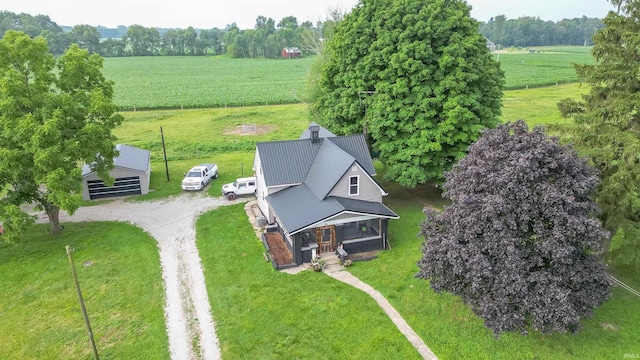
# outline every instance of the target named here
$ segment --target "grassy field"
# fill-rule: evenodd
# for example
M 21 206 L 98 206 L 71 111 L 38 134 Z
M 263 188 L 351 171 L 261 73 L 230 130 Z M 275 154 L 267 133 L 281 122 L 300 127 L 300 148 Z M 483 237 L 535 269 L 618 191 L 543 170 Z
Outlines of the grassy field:
M 208 292 L 224 359 L 284 358 L 336 359 L 341 358 L 404 359 L 419 358 L 417 353 L 370 298 L 361 292 L 321 274 L 309 272 L 293 276 L 277 272 L 261 258 L 264 249 L 253 233 L 240 204 L 216 210 L 201 217 L 197 224 L 198 247 L 203 261 Z M 427 184 L 411 192 L 395 184 L 382 183 L 389 195 L 384 201 L 402 216 L 390 224 L 391 251 L 383 252 L 376 261 L 355 264 L 350 271 L 380 291 L 397 309 L 439 357 L 445 359 L 481 358 L 490 359 L 554 359 L 558 358 L 617 359 L 627 353 L 638 354 L 637 340 L 640 335 L 639 303 L 628 294 L 616 289 L 613 298 L 597 311 L 594 318 L 584 322 L 584 330 L 576 335 L 530 335 L 506 334 L 496 340 L 478 318 L 456 297 L 432 293 L 426 281 L 414 279 L 421 241 L 417 236 L 424 206 L 440 208 L 446 203 L 436 188 Z M 156 246 L 145 234 L 124 224 L 69 224 L 61 240 L 74 246 L 77 264 L 89 259 L 95 264 L 78 269 L 98 345 L 105 358 L 167 358 L 167 342 L 162 313 L 162 287 Z M 125 123 L 116 132 L 122 142 L 152 150 L 152 193 L 136 199 L 160 198 L 180 193 L 181 174 L 196 163 L 214 161 L 220 165 L 220 177 L 206 191 L 218 196 L 221 184 L 251 172 L 255 142 L 297 138 L 310 121 L 304 104 L 197 110 L 142 111 L 124 113 Z M 17 245 L 1 245 L 0 266 L 0 292 L 8 295 L 0 299 L 0 358 L 81 358 L 90 354 L 64 256 L 63 244 L 44 235 L 45 228 L 37 225 L 27 237 L 29 241 Z M 530 124 L 543 124 L 560 134 L 570 123 L 560 118 L 555 103 L 563 97 L 578 97 L 587 89 L 571 84 L 552 87 L 505 92 L 503 121 L 524 118 Z M 165 133 L 171 180 L 166 182 L 160 137 L 160 125 Z M 242 133 L 242 124 L 256 124 L 265 132 Z M 25 331 L 16 331 L 14 324 L 23 324 Z
M 164 320 L 162 279 L 156 243 L 139 228 L 124 223 L 69 223 L 60 237 L 52 238 L 48 235 L 48 225 L 36 225 L 16 244 L 8 244 L 0 241 L 0 279 L 0 359 L 84 359 L 93 358 L 64 245 L 72 245 L 75 265 L 99 354 L 102 359 L 169 359 L 168 342 Z
M 288 105 L 227 108 L 124 112 L 125 122 L 115 132 L 121 142 L 150 150 L 152 159 L 151 192 L 134 200 L 145 200 L 165 197 L 181 193 L 180 183 L 183 175 L 194 164 L 210 162 L 217 162 L 221 176 L 206 188 L 209 194 L 218 196 L 221 184 L 233 181 L 235 178 L 252 174 L 253 158 L 256 142 L 297 138 L 310 122 L 316 120 L 310 118 L 305 105 L 301 104 Z M 569 141 L 567 128 L 571 126 L 571 121 L 561 118 L 555 104 L 564 97 L 578 98 L 587 89 L 576 84 L 567 84 L 539 89 L 506 91 L 504 97 L 503 122 L 523 118 L 531 125 L 543 125 L 549 128 L 551 134 L 562 136 Z M 166 144 L 170 181 L 167 181 L 160 132 L 162 126 Z M 261 130 L 256 133 L 242 131 L 242 124 L 259 124 Z
M 535 52 L 530 53 L 526 51 L 516 51 L 502 50 L 499 56 L 499 60 L 502 68 L 505 72 L 506 82 L 505 88 L 509 90 L 554 85 L 579 81 L 572 63 L 587 64 L 594 64 L 594 59 L 590 53 L 591 47 L 533 47 L 528 49 Z
M 300 103 L 309 68 L 315 59 L 311 57 L 299 59 L 234 59 L 226 57 L 142 57 L 106 58 L 104 65 L 104 75 L 115 82 L 115 102 L 125 110 L 141 109 L 196 108 L 238 106 L 293 103 Z M 506 85 L 508 89 L 545 86 L 578 81 L 571 63 L 593 63 L 588 47 L 552 47 L 548 48 L 535 48 L 536 53 L 502 51 L 499 60 L 506 74 Z

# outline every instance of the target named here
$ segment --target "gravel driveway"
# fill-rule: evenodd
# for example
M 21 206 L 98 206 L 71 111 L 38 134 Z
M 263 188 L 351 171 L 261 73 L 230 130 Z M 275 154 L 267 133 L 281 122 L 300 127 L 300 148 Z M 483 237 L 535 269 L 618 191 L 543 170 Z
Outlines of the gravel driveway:
M 123 221 L 139 226 L 155 238 L 158 244 L 166 297 L 165 314 L 171 359 L 175 360 L 190 359 L 220 359 L 220 351 L 205 285 L 204 275 L 195 242 L 195 219 L 202 213 L 220 206 L 236 203 L 221 197 L 212 198 L 200 193 L 186 193 L 163 200 L 143 202 L 127 202 L 117 200 L 101 205 L 80 207 L 72 217 L 62 210 L 60 214 L 60 222 L 102 221 Z M 38 214 L 40 222 L 49 222 L 45 214 Z M 199 339 L 196 344 L 191 343 L 193 339 Z

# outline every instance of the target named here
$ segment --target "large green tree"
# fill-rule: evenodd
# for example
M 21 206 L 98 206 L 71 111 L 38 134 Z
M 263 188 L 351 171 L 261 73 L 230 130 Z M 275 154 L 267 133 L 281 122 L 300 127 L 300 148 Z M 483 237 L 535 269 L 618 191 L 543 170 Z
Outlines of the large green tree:
M 593 163 L 601 172 L 602 181 L 600 185 L 597 200 L 602 210 L 602 220 L 606 228 L 614 235 L 616 252 L 631 263 L 640 264 L 640 73 L 640 0 L 611 0 L 617 11 L 610 11 L 603 21 L 605 27 L 594 34 L 594 45 L 592 52 L 595 58 L 595 65 L 576 65 L 577 74 L 590 86 L 590 91 L 577 108 L 579 113 L 575 117 L 577 132 L 575 139 L 576 146 L 592 159 Z M 608 251 L 610 247 L 610 239 L 606 240 L 603 250 Z
M 113 101 L 113 83 L 105 79 L 101 72 L 103 59 L 99 56 L 73 45 L 58 59 L 49 53 L 45 40 L 41 37 L 33 39 L 21 32 L 7 31 L 0 43 L 0 150 L 0 219 L 6 230 L 5 236 L 14 237 L 26 226 L 33 222 L 34 218 L 26 213 L 21 206 L 27 204 L 35 204 L 37 209 L 44 210 L 49 217 L 51 234 L 60 232 L 58 215 L 60 208 L 73 213 L 79 206 L 82 179 L 80 165 L 84 163 L 91 164 L 103 179 L 109 179 L 108 172 L 112 165 L 115 154 L 115 138 L 110 131 L 123 121 Z
M 486 40 L 478 31 L 478 22 L 470 17 L 470 8 L 464 0 L 362 0 L 339 25 L 328 47 L 332 55 L 324 67 L 320 85 L 322 94 L 314 105 L 316 112 L 321 114 L 323 123 L 338 133 L 365 132 L 374 149 L 387 166 L 386 177 L 409 187 L 434 179 L 440 179 L 453 163 L 465 155 L 468 146 L 478 138 L 480 129 L 497 125 L 500 113 L 504 74 L 486 46 Z

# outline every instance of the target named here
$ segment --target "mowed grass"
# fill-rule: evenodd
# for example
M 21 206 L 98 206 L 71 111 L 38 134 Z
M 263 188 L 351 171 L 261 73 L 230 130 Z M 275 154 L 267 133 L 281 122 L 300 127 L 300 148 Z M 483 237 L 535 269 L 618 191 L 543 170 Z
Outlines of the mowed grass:
M 158 56 L 154 57 L 139 57 L 105 58 L 103 73 L 105 77 L 115 82 L 115 101 L 123 110 L 200 108 L 301 103 L 305 89 L 308 72 L 315 58 L 307 57 L 300 59 L 235 59 L 224 56 L 206 57 L 189 56 L 181 57 Z M 545 86 L 578 81 L 572 63 L 594 63 L 588 47 L 550 47 L 536 49 L 536 53 L 502 51 L 499 60 L 506 76 L 506 88 L 511 89 Z
M 244 203 L 217 209 L 200 217 L 197 222 L 197 244 L 205 274 L 207 289 L 223 359 L 421 359 L 420 355 L 400 332 L 373 299 L 363 292 L 329 277 L 323 273 L 308 271 L 295 275 L 278 272 L 263 257 L 264 247 L 254 233 L 243 208 Z
M 182 193 L 180 185 L 184 173 L 193 165 L 213 162 L 218 164 L 220 177 L 212 182 L 205 190 L 212 196 L 219 196 L 221 184 L 233 181 L 236 177 L 251 176 L 256 142 L 298 138 L 312 120 L 304 104 L 288 104 L 288 105 L 201 109 L 139 111 L 124 112 L 125 121 L 115 132 L 120 142 L 150 150 L 152 160 L 151 193 L 130 199 L 138 201 L 161 198 Z M 560 136 L 565 140 L 570 140 L 569 136 L 572 120 L 561 118 L 556 103 L 567 96 L 577 99 L 588 89 L 577 84 L 565 84 L 551 87 L 522 90 L 504 91 L 502 122 L 524 119 L 531 125 L 545 125 L 551 134 Z M 166 173 L 160 126 L 163 130 L 169 167 L 169 182 Z M 242 124 L 253 124 L 257 126 L 258 132 L 242 131 Z
M 99 355 L 104 359 L 169 359 L 169 354 L 163 307 L 164 296 L 158 251 L 154 240 L 137 227 L 122 223 L 67 223 L 61 236 L 54 237 L 48 236 L 48 225 L 34 225 L 17 244 L 10 244 L 0 241 L 0 359 L 88 359 L 93 357 L 64 245 L 71 245 L 73 258 Z
M 189 56 L 182 57 L 164 56 L 152 57 L 126 57 L 105 59 L 103 72 L 105 77 L 115 82 L 115 101 L 123 110 L 144 109 L 191 108 L 240 106 L 291 103 L 299 102 L 313 58 L 291 59 L 234 59 L 224 56 L 211 57 Z
M 232 181 L 239 177 L 253 175 L 253 165 L 256 142 L 296 138 L 307 128 L 310 121 L 305 106 L 300 104 L 289 105 L 202 109 L 123 112 L 125 120 L 121 127 L 114 131 L 120 142 L 150 150 L 152 159 L 151 192 L 133 200 L 145 200 L 165 197 L 183 192 L 180 185 L 184 174 L 192 166 L 202 163 L 217 163 L 219 171 L 219 178 L 213 181 L 206 189 L 210 195 L 217 196 L 221 193 L 221 185 Z M 163 129 L 169 170 L 169 181 L 167 181 L 160 127 Z M 256 131 L 248 130 L 243 131 L 243 125 L 257 125 Z
M 203 216 L 197 222 L 198 248 L 203 261 L 209 296 L 224 359 L 300 358 L 311 359 L 369 358 L 374 359 L 405 359 L 418 358 L 410 346 L 372 300 L 362 292 L 323 275 L 309 271 L 294 275 L 276 272 L 262 257 L 263 247 L 254 234 L 241 204 L 217 209 Z M 424 205 L 436 207 L 441 206 L 441 200 L 433 197 L 438 191 L 428 186 L 423 193 L 414 193 L 414 202 L 390 192 L 387 202 L 401 215 L 399 220 L 390 222 L 389 234 L 392 250 L 381 252 L 376 260 L 356 263 L 347 270 L 382 293 L 439 358 L 444 359 L 618 359 L 629 353 L 637 352 L 637 340 L 640 335 L 640 304 L 634 296 L 619 288 L 614 289 L 614 296 L 595 312 L 595 316 L 582 322 L 583 328 L 578 334 L 539 334 L 532 331 L 526 336 L 516 333 L 508 333 L 496 338 L 460 299 L 447 293 L 437 294 L 430 289 L 428 281 L 415 278 L 422 240 L 417 235 L 424 216 L 421 210 Z
M 479 318 L 458 298 L 448 293 L 438 294 L 431 290 L 428 281 L 414 278 L 418 270 L 416 263 L 422 255 L 420 250 L 422 239 L 418 238 L 419 225 L 424 217 L 418 206 L 394 208 L 400 216 L 399 220 L 390 222 L 389 234 L 392 250 L 381 252 L 375 261 L 356 263 L 348 270 L 353 274 L 379 291 L 384 295 L 439 358 L 445 359 L 620 359 L 627 353 L 637 353 L 640 334 L 640 303 L 637 298 L 623 289 L 615 288 L 613 297 L 595 312 L 595 316 L 582 322 L 583 329 L 576 334 L 539 334 L 532 331 L 526 336 L 516 333 L 504 334 L 497 340 Z

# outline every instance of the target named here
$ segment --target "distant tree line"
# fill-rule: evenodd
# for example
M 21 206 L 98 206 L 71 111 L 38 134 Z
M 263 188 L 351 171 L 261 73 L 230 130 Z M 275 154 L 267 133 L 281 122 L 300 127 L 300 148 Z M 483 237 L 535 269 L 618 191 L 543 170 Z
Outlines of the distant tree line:
M 335 25 L 341 20 L 343 15 L 336 10 L 326 20 L 313 23 L 307 20 L 299 24 L 296 17 L 291 16 L 285 17 L 276 23 L 274 19 L 258 16 L 253 29 L 239 29 L 235 22 L 223 28 L 195 29 L 191 27 L 184 29 L 170 29 L 148 28 L 140 25 L 122 26 L 112 29 L 101 26 L 79 25 L 68 27 L 59 26 L 46 15 L 17 14 L 7 11 L 0 11 L 0 38 L 8 30 L 20 30 L 32 37 L 41 36 L 45 38 L 52 54 L 62 54 L 72 44 L 77 44 L 82 48 L 105 57 L 141 56 L 212 55 L 228 54 L 237 58 L 279 58 L 282 48 L 297 47 L 305 54 L 320 54 L 323 42 L 330 37 Z M 517 46 L 592 45 L 592 35 L 603 26 L 601 19 L 586 17 L 562 20 L 558 22 L 546 21 L 532 17 L 523 17 L 516 19 L 508 19 L 503 15 L 498 15 L 485 23 L 481 22 L 479 26 L 480 33 L 495 43 L 504 47 Z
M 274 58 L 279 57 L 283 48 L 296 47 L 307 54 L 320 52 L 319 45 L 336 20 L 319 21 L 315 24 L 307 20 L 299 24 L 296 17 L 288 16 L 276 23 L 274 19 L 258 15 L 254 29 L 241 30 L 235 23 L 228 25 L 223 29 L 216 28 L 195 30 L 192 26 L 185 29 L 168 29 L 148 28 L 140 25 L 120 26 L 116 29 L 86 25 L 78 25 L 71 27 L 61 27 L 45 15 L 33 16 L 25 13 L 17 14 L 7 11 L 0 11 L 0 39 L 8 29 L 21 31 L 32 37 L 41 36 L 45 38 L 52 54 L 62 54 L 72 44 L 77 44 L 82 48 L 105 57 L 141 56 L 208 55 L 218 55 L 226 53 L 236 58 Z
M 549 21 L 544 21 L 536 17 L 522 17 L 515 19 L 508 19 L 503 15 L 499 15 L 491 18 L 487 23 L 481 23 L 479 30 L 486 37 L 497 45 L 501 45 L 503 48 L 514 46 L 518 47 L 533 46 L 576 45 L 584 46 L 593 45 L 593 36 L 595 32 L 603 27 L 602 20 L 597 18 L 588 18 L 584 16 L 580 18 L 566 19 L 557 22 Z

